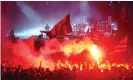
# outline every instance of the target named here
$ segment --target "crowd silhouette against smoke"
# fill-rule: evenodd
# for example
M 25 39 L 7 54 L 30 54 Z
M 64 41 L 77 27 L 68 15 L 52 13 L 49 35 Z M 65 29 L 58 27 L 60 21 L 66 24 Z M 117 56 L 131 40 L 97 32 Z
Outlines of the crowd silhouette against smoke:
M 75 66 L 70 70 L 71 69 L 66 67 L 62 67 L 59 69 L 49 70 L 49 68 L 45 68 L 41 67 L 41 64 L 40 66 L 35 68 L 31 67 L 30 67 L 26 69 L 25 69 L 20 65 L 16 65 L 16 66 L 10 62 L 3 62 L 2 65 L 2 80 L 132 80 L 133 78 L 133 66 L 128 67 L 124 67 L 124 64 L 119 65 L 113 64 L 111 68 L 112 69 L 107 69 L 105 66 L 102 70 L 96 66 L 92 68 L 88 69 L 87 68 L 84 63 L 83 65 L 84 67 L 83 66 L 82 70 L 78 68 Z

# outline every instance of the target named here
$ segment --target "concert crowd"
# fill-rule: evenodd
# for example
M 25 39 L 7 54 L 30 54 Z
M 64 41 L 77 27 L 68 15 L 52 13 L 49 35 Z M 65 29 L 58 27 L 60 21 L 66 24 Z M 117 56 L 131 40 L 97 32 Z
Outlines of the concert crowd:
M 75 67 L 74 66 L 72 70 L 71 70 L 68 68 L 63 68 L 51 70 L 48 68 L 44 68 L 39 66 L 38 68 L 28 67 L 30 68 L 23 68 L 21 65 L 13 66 L 13 64 L 6 62 L 7 63 L 3 62 L 2 61 L 1 68 L 2 73 L 1 75 L 2 80 L 133 80 L 133 67 L 129 67 L 129 69 L 127 69 L 121 66 L 122 67 L 112 67 L 111 70 L 107 69 L 106 69 L 102 71 L 96 66 L 96 67 L 90 70 L 85 68 L 81 69 L 83 70 L 78 69 Z

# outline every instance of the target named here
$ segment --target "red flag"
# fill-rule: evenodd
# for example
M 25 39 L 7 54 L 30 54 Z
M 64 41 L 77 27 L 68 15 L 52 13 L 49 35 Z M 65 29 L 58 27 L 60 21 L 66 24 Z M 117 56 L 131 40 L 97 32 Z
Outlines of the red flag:
M 70 22 L 70 15 L 69 13 L 66 17 L 65 15 L 65 18 L 56 24 L 53 29 L 49 30 L 51 31 L 46 34 L 50 37 L 49 38 L 59 37 L 58 36 L 66 35 L 68 33 L 72 32 L 72 28 Z
M 28 38 L 25 42 L 30 48 L 33 52 L 34 50 L 34 36 L 32 34 L 32 36 Z
M 121 40 L 120 41 L 118 45 L 114 48 L 113 52 L 109 53 L 111 54 L 115 54 L 115 53 L 127 51 L 127 44 L 128 36 L 125 37 Z

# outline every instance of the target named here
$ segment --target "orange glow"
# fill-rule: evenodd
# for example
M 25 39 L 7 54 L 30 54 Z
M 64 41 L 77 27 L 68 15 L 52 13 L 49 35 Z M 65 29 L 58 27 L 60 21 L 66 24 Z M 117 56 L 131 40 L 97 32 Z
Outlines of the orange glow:
M 86 50 L 90 51 L 90 48 L 93 43 L 90 38 L 86 38 L 82 40 L 77 39 L 69 40 L 63 44 L 63 45 L 60 50 L 64 52 L 65 55 L 69 57 L 71 54 L 80 54 L 83 50 L 87 49 Z
M 88 67 L 82 67 L 86 64 L 80 63 L 79 65 L 77 64 L 70 64 L 70 62 L 66 61 L 64 62 L 66 63 L 62 63 L 59 59 L 58 63 L 53 63 L 56 64 L 58 67 L 58 69 L 63 68 L 70 68 L 68 69 L 72 70 L 74 66 L 81 71 L 84 69 L 93 70 L 95 67 L 95 65 L 89 64 Z M 129 70 L 129 65 L 127 64 L 120 64 L 112 63 L 114 64 L 107 63 L 109 64 L 102 63 L 101 64 L 100 63 L 98 67 L 100 70 L 100 72 L 104 72 L 104 70 L 111 70 L 112 67 L 118 67 L 118 68 L 122 66 L 126 69 Z M 54 67 L 56 67 L 55 65 Z M 51 66 L 52 66 L 52 65 L 51 64 Z
M 80 71 L 84 70 L 83 69 L 83 64 L 81 64 L 80 67 Z
M 99 64 L 100 52 L 97 47 L 97 45 L 93 44 L 91 49 L 90 50 L 93 56 L 97 62 L 97 64 Z
M 75 55 L 79 54 L 85 50 L 87 50 L 89 52 L 91 52 L 89 53 L 88 54 L 89 57 L 90 53 L 92 54 L 92 59 L 94 59 L 97 63 L 98 65 L 99 63 L 102 59 L 101 51 L 98 49 L 97 45 L 93 44 L 93 43 L 90 38 L 86 38 L 81 40 L 78 39 L 68 40 L 68 42 L 64 43 L 60 50 L 63 52 L 64 52 L 64 54 L 68 57 L 74 54 Z M 87 58 L 90 59 L 90 58 L 91 57 Z
M 120 65 L 117 65 L 117 67 L 120 67 Z
M 103 69 L 101 69 L 101 73 L 103 73 Z
M 96 65 L 90 64 L 86 64 L 89 65 L 85 67 L 84 65 L 86 65 L 84 63 L 76 64 L 72 64 L 71 62 L 71 65 L 69 61 L 65 61 L 64 63 L 59 60 L 58 61 L 57 63 L 56 63 L 52 61 L 53 62 L 50 62 L 47 66 L 46 64 L 42 64 L 42 67 L 46 67 L 45 66 L 49 67 L 50 70 L 54 70 L 56 67 L 56 69 L 69 68 L 71 71 L 74 67 L 75 65 L 76 69 L 79 69 L 81 71 L 85 69 L 87 70 L 91 70 L 95 69 Z M 129 70 L 130 66 L 129 68 L 129 64 L 125 63 L 127 64 L 121 63 L 123 64 L 111 63 L 113 64 L 107 63 L 109 64 L 104 63 L 100 63 L 102 64 L 98 64 L 100 65 L 97 67 L 100 71 L 102 74 L 104 71 L 105 70 L 111 70 L 113 66 L 114 67 L 115 67 L 119 68 L 122 67 L 126 69 L 127 70 Z M 28 64 L 31 66 L 32 68 L 32 64 Z M 131 66 L 131 69 L 133 69 L 133 66 Z M 4 63 L 5 65 L 7 64 L 5 63 Z
M 125 67 L 128 71 L 129 69 L 129 65 L 127 64 L 125 64 Z

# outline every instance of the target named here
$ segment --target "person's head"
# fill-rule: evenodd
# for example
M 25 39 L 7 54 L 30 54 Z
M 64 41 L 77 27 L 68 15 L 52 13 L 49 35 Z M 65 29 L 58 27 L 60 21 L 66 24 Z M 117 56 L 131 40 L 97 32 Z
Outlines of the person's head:
M 19 70 L 21 67 L 21 65 L 18 65 Z

